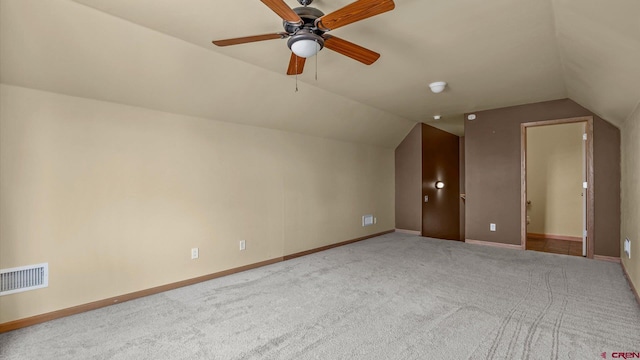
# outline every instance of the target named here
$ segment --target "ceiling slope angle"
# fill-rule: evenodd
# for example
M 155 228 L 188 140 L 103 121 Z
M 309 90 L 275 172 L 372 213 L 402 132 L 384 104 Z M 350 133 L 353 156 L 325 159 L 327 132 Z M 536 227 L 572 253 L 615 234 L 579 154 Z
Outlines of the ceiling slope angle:
M 299 75 L 299 80 L 312 86 L 353 100 L 415 122 L 436 123 L 432 115 L 442 115 L 442 122 L 461 118 L 462 113 L 569 97 L 596 113 L 614 122 L 625 117 L 638 101 L 638 72 L 639 2 L 635 0 L 590 1 L 574 0 L 541 0 L 479 2 L 475 0 L 441 0 L 423 1 L 395 0 L 395 9 L 335 30 L 330 33 L 379 53 L 381 57 L 371 66 L 364 66 L 333 51 L 321 51 L 304 65 L 309 70 Z M 73 0 L 79 3 L 224 55 L 284 76 L 291 50 L 282 42 L 262 41 L 243 45 L 218 47 L 211 44 L 211 39 L 223 39 L 252 34 L 271 34 L 283 31 L 282 22 L 269 7 L 259 2 L 191 0 L 187 3 L 170 0 Z M 350 4 L 353 0 L 315 0 L 313 6 L 328 14 Z M 442 80 L 449 84 L 442 94 L 431 94 L 427 84 Z M 289 9 L 300 5 L 296 0 L 283 0 Z
M 558 45 L 563 65 L 568 97 L 602 117 L 618 126 L 628 118 L 640 101 L 640 1 L 632 0 L 592 1 L 570 0 L 553 0 L 555 13 Z
M 330 32 L 382 55 L 372 66 L 365 66 L 355 61 L 350 61 L 334 51 L 321 51 L 315 59 L 308 59 L 304 67 L 314 66 L 317 59 L 318 78 L 315 82 L 315 71 L 306 71 L 299 77 L 301 81 L 416 122 L 433 120 L 433 113 L 441 114 L 444 120 L 468 111 L 567 97 L 561 66 L 556 46 L 551 1 L 528 1 L 515 3 L 508 1 L 489 2 L 436 0 L 427 2 L 397 0 L 392 10 Z M 270 8 L 261 3 L 221 2 L 206 0 L 192 0 L 187 5 L 171 1 L 141 0 L 134 1 L 114 0 L 107 2 L 96 0 L 75 0 L 83 4 L 200 46 L 281 74 L 286 70 L 282 59 L 289 59 L 291 52 L 287 46 L 266 41 L 234 46 L 218 47 L 211 44 L 211 39 L 224 39 L 253 34 L 273 34 L 283 31 L 282 23 Z M 315 0 L 313 6 L 328 14 L 350 4 L 353 0 Z M 436 95 L 429 91 L 428 84 L 442 79 L 449 83 L 449 91 Z M 284 0 L 288 8 L 300 6 L 296 0 Z
M 2 0 L 0 6 L 0 79 L 3 84 L 18 86 L 203 118 L 262 127 L 339 140 L 393 148 L 402 140 L 414 123 L 406 119 L 315 86 L 302 85 L 299 93 L 294 92 L 295 81 L 289 77 L 225 55 L 124 19 L 72 1 Z M 182 7 L 173 1 L 157 1 L 158 8 L 167 5 L 180 16 Z M 109 6 L 118 2 L 104 2 Z M 208 47 L 214 47 L 207 39 Z

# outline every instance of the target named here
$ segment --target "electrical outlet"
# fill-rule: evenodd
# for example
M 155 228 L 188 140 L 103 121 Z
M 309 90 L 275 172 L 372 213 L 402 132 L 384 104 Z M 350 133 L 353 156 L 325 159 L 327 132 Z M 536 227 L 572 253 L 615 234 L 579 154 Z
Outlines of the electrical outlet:
M 630 257 L 630 249 L 631 243 L 629 239 L 627 237 L 624 241 L 624 253 L 626 253 L 628 257 L 629 259 Z
M 195 259 L 199 258 L 199 248 L 192 248 L 191 251 L 191 259 Z
M 494 223 L 490 223 L 490 231 L 495 232 L 496 230 L 496 224 Z
M 240 240 L 239 244 L 239 248 L 241 251 L 246 249 L 246 244 L 245 240 Z

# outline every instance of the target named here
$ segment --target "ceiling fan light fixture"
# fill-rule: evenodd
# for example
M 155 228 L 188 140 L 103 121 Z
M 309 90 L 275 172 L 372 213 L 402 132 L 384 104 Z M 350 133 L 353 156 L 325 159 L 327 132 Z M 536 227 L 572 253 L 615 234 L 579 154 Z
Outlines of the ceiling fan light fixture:
M 304 40 L 299 40 L 295 42 L 291 45 L 291 49 L 293 53 L 295 53 L 298 57 L 307 58 L 311 57 L 315 55 L 320 51 L 321 47 L 317 42 L 313 40 L 303 39 Z
M 307 58 L 311 57 L 317 54 L 324 46 L 324 39 L 320 36 L 310 31 L 299 31 L 288 40 L 288 45 L 292 52 L 298 56 L 298 57 Z
M 380 54 L 358 45 L 334 36 L 325 35 L 326 32 L 393 10 L 395 6 L 394 0 L 357 0 L 328 14 L 324 14 L 321 10 L 309 6 L 314 0 L 298 0 L 301 7 L 292 8 L 283 0 L 261 0 L 262 3 L 279 16 L 282 21 L 284 32 L 272 33 L 211 41 L 216 46 L 229 46 L 269 40 L 290 38 L 287 43 L 291 51 L 287 75 L 296 75 L 303 74 L 305 59 L 315 55 L 325 47 L 325 41 L 329 49 L 339 54 L 350 58 L 366 65 L 370 65 L 378 60 Z
M 447 85 L 447 83 L 442 81 L 437 81 L 439 82 L 434 82 L 429 84 L 429 86 L 432 92 L 435 93 L 440 93 L 444 90 Z

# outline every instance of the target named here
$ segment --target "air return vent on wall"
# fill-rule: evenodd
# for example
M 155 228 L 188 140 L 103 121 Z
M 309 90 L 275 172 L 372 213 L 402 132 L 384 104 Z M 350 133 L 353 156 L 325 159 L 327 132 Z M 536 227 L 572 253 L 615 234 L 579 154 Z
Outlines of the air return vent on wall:
M 47 287 L 48 285 L 48 263 L 5 269 L 0 270 L 0 296 Z

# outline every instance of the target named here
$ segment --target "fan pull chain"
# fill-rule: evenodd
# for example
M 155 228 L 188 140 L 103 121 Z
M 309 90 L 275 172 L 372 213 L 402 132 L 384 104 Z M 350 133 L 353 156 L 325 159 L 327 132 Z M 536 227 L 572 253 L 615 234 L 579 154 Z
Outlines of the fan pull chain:
M 315 59 L 315 79 L 317 82 L 318 78 L 318 62 L 319 50 L 316 54 Z M 317 38 L 315 41 L 316 43 L 316 48 L 318 48 L 319 47 Z
M 295 75 L 296 85 L 295 92 L 298 92 L 298 57 L 299 56 L 295 55 L 296 56 L 296 60 L 295 64 L 296 68 L 296 77 Z

